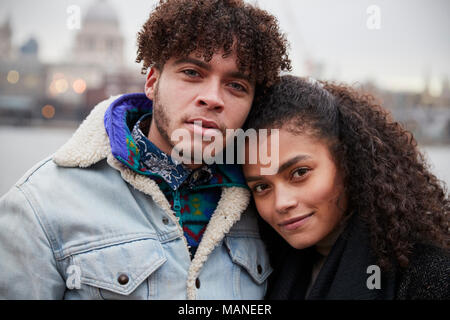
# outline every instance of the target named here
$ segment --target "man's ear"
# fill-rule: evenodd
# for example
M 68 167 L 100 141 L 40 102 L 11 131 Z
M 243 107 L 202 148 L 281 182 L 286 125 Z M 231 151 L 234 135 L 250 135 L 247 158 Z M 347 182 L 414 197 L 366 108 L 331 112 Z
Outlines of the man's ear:
M 160 76 L 160 72 L 157 68 L 153 67 L 152 66 L 147 76 L 147 79 L 145 85 L 145 93 L 147 97 L 151 100 L 153 100 L 154 99 L 155 91 L 158 80 Z

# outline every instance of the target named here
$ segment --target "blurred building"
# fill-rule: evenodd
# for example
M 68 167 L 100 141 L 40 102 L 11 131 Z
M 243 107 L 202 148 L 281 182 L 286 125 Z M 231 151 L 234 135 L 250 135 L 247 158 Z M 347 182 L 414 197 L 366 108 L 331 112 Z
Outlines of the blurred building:
M 9 16 L 0 26 L 0 56 L 3 59 L 7 60 L 11 58 L 12 48 L 12 33 Z
M 112 95 L 134 92 L 142 92 L 146 78 L 140 74 L 139 66 L 133 69 L 125 67 L 124 54 L 124 37 L 120 29 L 120 22 L 117 13 L 107 0 L 97 0 L 87 9 L 82 21 L 82 27 L 77 33 L 71 50 L 72 54 L 60 63 L 44 65 L 39 59 L 39 43 L 33 36 L 19 47 L 14 47 L 12 40 L 14 35 L 9 17 L 0 26 L 0 122 L 25 123 L 32 119 L 55 119 L 80 121 L 100 101 Z
M 35 117 L 39 117 L 39 104 L 45 100 L 45 88 L 46 66 L 40 62 L 38 57 L 39 51 L 39 46 L 37 40 L 33 37 L 31 37 L 19 47 L 15 48 L 12 43 L 12 32 L 10 20 L 8 17 L 5 22 L 0 26 L 0 51 L 1 55 L 0 66 L 0 119 L 6 119 L 11 120 L 15 123 L 26 123 Z
M 370 92 L 380 99 L 381 104 L 392 112 L 395 120 L 401 123 L 408 130 L 412 132 L 417 140 L 423 144 L 440 143 L 446 144 L 450 143 L 450 91 L 448 78 L 443 78 L 441 94 L 437 96 L 430 94 L 429 77 L 425 76 L 424 80 L 426 84 L 423 91 L 418 93 L 410 92 L 393 92 L 376 88 L 375 90 L 370 90 Z
M 442 83 L 442 88 L 440 98 L 440 103 L 445 106 L 449 106 L 450 108 L 450 82 L 448 76 L 447 76 L 443 78 Z
M 98 67 L 108 72 L 119 71 L 124 67 L 124 37 L 120 30 L 120 24 L 118 16 L 114 8 L 105 0 L 97 0 L 88 10 L 86 15 L 83 20 L 82 27 L 76 36 L 73 51 L 73 58 L 71 59 L 75 64 L 90 65 Z
M 113 95 L 134 92 L 143 92 L 145 77 L 141 75 L 138 68 L 134 69 L 127 68 L 124 59 L 124 37 L 120 29 L 120 21 L 116 11 L 107 0 L 97 0 L 88 9 L 82 21 L 82 26 L 76 35 L 71 52 L 73 53 L 64 63 L 49 65 L 46 86 L 47 95 L 60 106 L 60 111 L 67 118 L 82 120 L 92 108 L 99 102 Z

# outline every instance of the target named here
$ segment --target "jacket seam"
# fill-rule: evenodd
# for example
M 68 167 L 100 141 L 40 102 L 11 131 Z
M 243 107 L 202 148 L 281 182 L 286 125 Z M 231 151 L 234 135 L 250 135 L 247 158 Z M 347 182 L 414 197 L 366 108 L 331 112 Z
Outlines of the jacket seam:
M 50 248 L 52 252 L 52 255 L 54 259 L 56 267 L 57 266 L 59 266 L 59 262 L 57 258 L 56 257 L 54 243 L 56 243 L 55 239 L 52 238 L 49 231 L 46 229 L 41 217 L 40 216 L 37 209 L 33 206 L 33 201 L 28 198 L 33 198 L 31 194 L 22 188 L 18 186 L 16 186 L 17 190 L 21 193 L 26 200 L 29 206 L 32 210 L 35 217 L 48 242 Z M 59 269 L 59 268 L 57 268 L 58 272 L 60 275 L 63 280 L 65 278 Z
M 49 155 L 45 160 L 42 160 L 43 162 L 31 172 L 26 176 L 27 177 L 22 178 L 20 182 L 19 182 L 15 185 L 18 189 L 19 188 L 29 181 L 30 178 L 41 168 L 49 162 L 53 160 L 52 159 L 53 155 Z M 22 180 L 23 179 L 25 180 L 22 181 Z
M 90 242 L 86 244 L 73 246 L 60 251 L 62 253 L 57 255 L 60 257 L 56 260 L 63 260 L 71 256 L 88 253 L 92 251 L 99 250 L 104 248 L 111 247 L 127 243 L 130 243 L 138 241 L 151 240 L 159 241 L 155 235 L 148 233 L 143 232 L 141 233 L 134 233 L 119 235 L 113 238 L 108 238 L 113 240 L 102 243 L 102 241 L 109 240 L 106 238 L 97 241 L 99 244 L 91 246 L 87 248 L 83 249 L 76 249 L 77 247 L 81 247 L 90 245 L 94 242 Z

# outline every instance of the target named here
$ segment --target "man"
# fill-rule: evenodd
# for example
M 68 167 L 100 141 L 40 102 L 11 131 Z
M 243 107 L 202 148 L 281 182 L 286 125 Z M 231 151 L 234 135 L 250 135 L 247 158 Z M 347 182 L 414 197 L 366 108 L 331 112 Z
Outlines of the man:
M 191 153 L 202 152 L 210 142 L 191 147 L 194 137 L 221 136 L 225 142 L 225 130 L 241 128 L 254 100 L 258 98 L 266 87 L 278 79 L 279 71 L 291 68 L 286 53 L 286 40 L 279 32 L 275 18 L 266 12 L 237 0 L 170 0 L 161 2 L 154 10 L 138 35 L 138 62 L 143 62 L 145 72 L 149 68 L 144 94 L 130 94 L 112 98 L 96 106 L 74 135 L 52 158 L 45 160 L 29 171 L 0 201 L 0 298 L 17 299 L 259 299 L 264 296 L 267 278 L 271 272 L 265 249 L 260 239 L 254 213 L 248 206 L 250 196 L 238 166 L 230 165 L 181 162 L 171 156 L 178 148 Z M 180 128 L 192 134 L 192 138 L 179 144 L 172 137 Z

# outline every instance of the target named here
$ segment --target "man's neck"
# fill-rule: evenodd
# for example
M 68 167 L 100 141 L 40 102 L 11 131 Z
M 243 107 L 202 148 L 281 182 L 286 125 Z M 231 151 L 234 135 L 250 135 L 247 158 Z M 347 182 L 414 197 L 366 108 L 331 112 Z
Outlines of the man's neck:
M 151 141 L 155 146 L 168 155 L 171 155 L 172 149 L 173 151 L 173 146 L 168 143 L 167 140 L 161 134 L 153 120 L 152 120 L 149 128 L 147 137 L 149 141 Z M 188 163 L 190 164 L 183 164 L 188 168 L 194 170 L 199 168 L 203 166 L 203 163 L 199 164 L 192 163 L 192 164 Z

